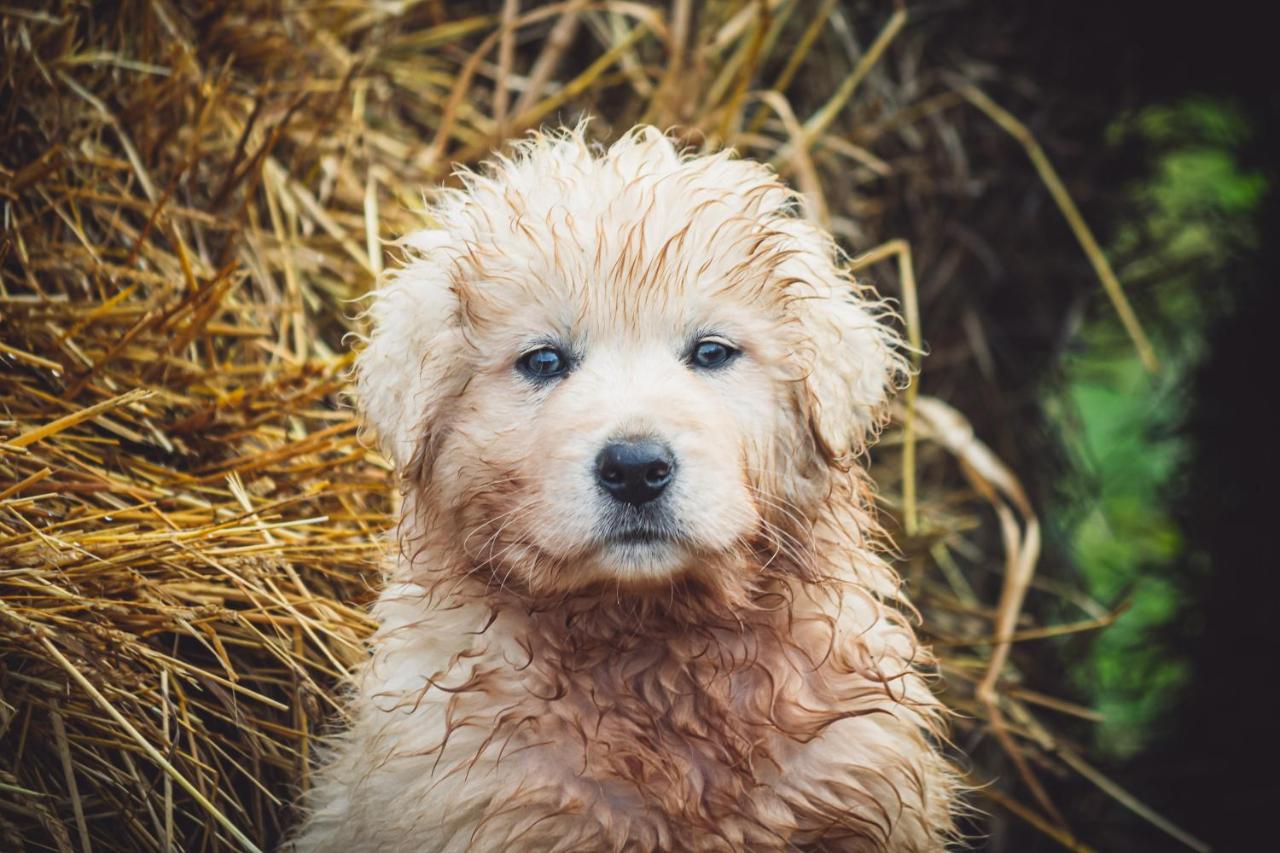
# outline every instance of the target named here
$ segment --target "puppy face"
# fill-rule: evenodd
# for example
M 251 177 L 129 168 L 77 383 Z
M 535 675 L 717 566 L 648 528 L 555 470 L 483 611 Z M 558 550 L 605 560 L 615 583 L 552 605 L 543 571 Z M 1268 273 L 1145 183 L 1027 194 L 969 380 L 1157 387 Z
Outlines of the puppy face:
M 762 541 L 810 520 L 824 496 L 830 466 L 845 463 L 863 440 L 899 364 L 892 335 L 837 269 L 830 239 L 792 215 L 793 197 L 763 166 L 725 156 L 685 158 L 656 130 L 636 131 L 603 153 L 593 153 L 577 133 L 537 137 L 483 175 L 464 175 L 465 189 L 446 192 L 432 212 L 441 226 L 406 241 L 415 257 L 375 294 L 373 335 L 359 362 L 359 390 L 370 420 L 416 493 L 429 524 L 446 535 L 465 569 L 544 593 L 603 581 L 642 588 L 690 572 L 731 572 Z

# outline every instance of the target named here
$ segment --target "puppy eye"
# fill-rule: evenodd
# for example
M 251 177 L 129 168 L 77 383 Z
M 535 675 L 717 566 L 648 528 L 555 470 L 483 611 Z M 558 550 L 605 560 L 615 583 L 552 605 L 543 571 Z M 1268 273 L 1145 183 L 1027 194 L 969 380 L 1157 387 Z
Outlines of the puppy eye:
M 557 377 L 565 373 L 568 367 L 568 360 L 564 353 L 554 347 L 544 346 L 529 352 L 520 357 L 517 363 L 517 368 L 528 377 L 536 379 L 548 379 Z
M 712 339 L 704 339 L 695 344 L 689 356 L 689 361 L 692 366 L 703 369 L 712 369 L 724 366 L 741 352 L 723 341 Z

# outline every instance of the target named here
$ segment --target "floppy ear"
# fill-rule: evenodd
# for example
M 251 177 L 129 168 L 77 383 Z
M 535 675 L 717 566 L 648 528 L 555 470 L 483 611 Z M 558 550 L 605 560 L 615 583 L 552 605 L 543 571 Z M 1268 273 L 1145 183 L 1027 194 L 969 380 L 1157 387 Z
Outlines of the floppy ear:
M 372 327 L 367 343 L 356 359 L 356 393 L 369 425 L 375 429 L 381 449 L 394 461 L 398 473 L 409 476 L 411 466 L 425 450 L 430 428 L 439 414 L 440 402 L 455 392 L 450 372 L 458 351 L 458 298 L 452 288 L 448 260 L 443 256 L 449 237 L 444 231 L 423 231 L 410 236 L 401 242 L 417 256 L 405 266 L 388 274 L 375 291 L 368 313 Z
M 802 242 L 807 249 L 797 254 L 798 268 L 791 301 L 801 332 L 800 350 L 805 364 L 804 390 L 812 432 L 828 461 L 846 467 L 883 423 L 888 400 L 909 375 L 909 365 L 899 351 L 902 339 L 886 320 L 892 313 L 869 288 L 861 287 L 835 265 L 835 248 L 827 238 L 806 225 Z

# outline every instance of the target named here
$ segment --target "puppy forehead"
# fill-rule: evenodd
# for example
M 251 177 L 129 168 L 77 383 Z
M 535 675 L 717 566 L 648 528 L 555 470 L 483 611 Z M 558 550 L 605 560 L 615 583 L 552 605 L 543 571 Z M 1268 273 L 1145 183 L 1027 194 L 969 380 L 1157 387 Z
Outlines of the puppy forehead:
M 619 274 L 587 264 L 562 263 L 553 267 L 540 267 L 535 258 L 525 265 L 515 262 L 501 273 L 472 279 L 461 289 L 469 328 L 510 339 L 513 344 L 523 345 L 521 338 L 563 338 L 571 342 L 603 342 L 608 340 L 663 341 L 705 333 L 733 334 L 776 321 L 771 308 L 775 300 L 760 299 L 761 287 L 733 286 L 733 280 L 711 268 L 691 269 L 692 262 L 704 262 L 703 252 L 695 250 L 689 264 Z M 672 260 L 684 260 L 673 254 Z
M 790 196 L 761 165 L 717 157 L 667 163 L 645 160 L 629 163 L 606 157 L 573 163 L 553 159 L 544 174 L 538 173 L 536 158 L 474 181 L 452 223 L 458 251 L 455 286 L 469 307 L 468 316 L 482 325 L 503 326 L 521 322 L 600 332 L 621 327 L 634 332 L 725 321 L 725 315 L 771 304 L 781 297 L 780 287 L 769 287 L 787 254 L 787 239 L 775 226 L 789 219 Z

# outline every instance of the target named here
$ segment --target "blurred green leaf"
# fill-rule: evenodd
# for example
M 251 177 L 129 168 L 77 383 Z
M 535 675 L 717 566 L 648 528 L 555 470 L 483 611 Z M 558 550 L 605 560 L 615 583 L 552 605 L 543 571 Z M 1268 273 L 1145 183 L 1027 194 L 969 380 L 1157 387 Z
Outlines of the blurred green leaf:
M 1132 608 L 1111 628 L 1095 638 L 1087 664 L 1073 675 L 1107 717 L 1097 733 L 1100 746 L 1119 758 L 1137 752 L 1186 687 L 1191 667 L 1162 641 L 1162 629 L 1191 607 L 1172 573 L 1184 545 L 1169 507 L 1174 481 L 1188 449 L 1179 427 L 1185 414 L 1187 378 L 1203 355 L 1206 326 L 1214 310 L 1215 280 L 1232 253 L 1255 242 L 1254 216 L 1266 188 L 1265 177 L 1241 168 L 1237 150 L 1248 139 L 1249 127 L 1232 107 L 1200 99 L 1190 99 L 1173 105 L 1151 108 L 1126 121 L 1117 122 L 1107 136 L 1114 145 L 1133 133 L 1158 154 L 1150 175 L 1127 190 L 1142 219 L 1120 225 L 1108 251 L 1122 261 L 1121 278 L 1148 282 L 1143 321 L 1159 345 L 1166 370 L 1153 379 L 1144 369 L 1110 313 L 1101 311 L 1079 331 L 1080 352 L 1065 364 L 1065 382 L 1048 403 L 1064 425 L 1085 486 L 1065 491 L 1091 494 L 1090 505 L 1060 507 L 1081 517 L 1070 534 L 1070 550 L 1093 596 L 1112 605 L 1129 599 Z

